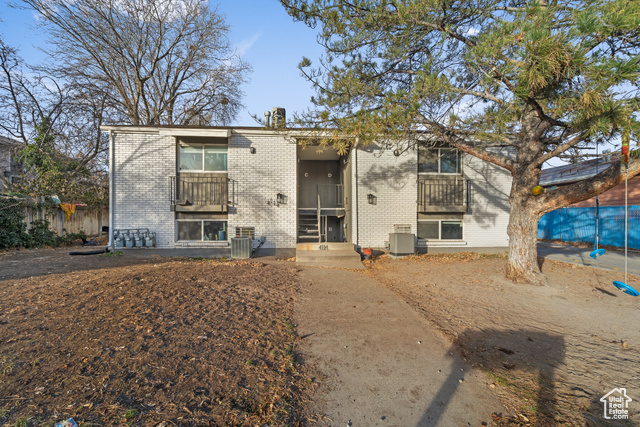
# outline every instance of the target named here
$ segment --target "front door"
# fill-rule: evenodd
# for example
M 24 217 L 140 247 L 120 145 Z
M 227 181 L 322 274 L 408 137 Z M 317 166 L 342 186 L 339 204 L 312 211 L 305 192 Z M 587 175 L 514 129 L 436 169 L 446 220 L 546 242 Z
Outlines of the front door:
M 326 234 L 327 242 L 343 242 L 342 236 L 341 229 L 341 221 L 338 217 L 334 216 L 328 216 L 326 222 Z

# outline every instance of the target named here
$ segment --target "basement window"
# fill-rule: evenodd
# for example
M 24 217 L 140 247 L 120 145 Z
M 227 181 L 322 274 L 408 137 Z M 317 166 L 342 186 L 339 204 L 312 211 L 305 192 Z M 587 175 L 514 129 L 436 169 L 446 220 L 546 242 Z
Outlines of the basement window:
M 213 220 L 203 220 L 177 220 L 177 241 L 228 241 L 227 226 L 227 221 Z
M 463 222 L 455 220 L 418 220 L 418 239 L 435 240 L 463 240 Z
M 255 239 L 255 227 L 236 227 L 236 237 L 250 237 L 252 240 Z
M 189 145 L 180 145 L 179 152 L 179 163 L 181 171 L 198 172 L 196 171 L 213 172 L 227 172 L 227 145 L 201 144 L 191 144 Z

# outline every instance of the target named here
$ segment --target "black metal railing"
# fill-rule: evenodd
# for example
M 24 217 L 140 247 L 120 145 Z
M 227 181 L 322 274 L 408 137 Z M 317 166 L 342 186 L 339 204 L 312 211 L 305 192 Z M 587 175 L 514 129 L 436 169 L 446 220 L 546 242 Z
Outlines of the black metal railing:
M 172 176 L 170 179 L 170 196 L 172 205 L 193 206 L 218 206 L 224 211 L 228 203 L 228 180 L 226 177 Z
M 469 181 L 464 179 L 418 179 L 418 211 L 424 212 L 444 211 L 448 209 L 458 212 L 462 211 L 466 211 L 469 203 Z
M 326 209 L 344 208 L 343 197 L 343 184 L 321 184 L 317 186 L 317 191 L 320 208 Z

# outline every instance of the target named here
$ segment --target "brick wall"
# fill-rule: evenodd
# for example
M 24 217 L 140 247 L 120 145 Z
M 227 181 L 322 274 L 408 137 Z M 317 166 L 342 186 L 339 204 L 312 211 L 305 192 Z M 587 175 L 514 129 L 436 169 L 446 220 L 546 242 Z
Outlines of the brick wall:
M 378 147 L 372 146 L 357 151 L 357 178 L 358 186 L 356 190 L 355 177 L 352 189 L 353 195 L 358 194 L 358 242 L 361 247 L 383 247 L 393 229 L 394 224 L 411 224 L 412 233 L 417 234 L 417 151 L 410 150 L 396 158 L 390 150 L 382 151 Z M 464 241 L 459 245 L 465 247 L 503 247 L 508 245 L 507 229 L 509 217 L 509 207 L 508 198 L 512 178 L 506 170 L 469 155 L 463 155 L 463 173 L 470 182 L 471 199 L 469 212 L 464 215 L 463 234 Z M 373 194 L 376 198 L 376 205 L 368 204 L 367 194 Z M 439 246 L 438 242 L 432 242 L 428 246 Z M 439 245 L 455 246 L 448 242 Z M 355 234 L 352 241 L 356 242 Z
M 463 155 L 463 172 L 466 178 L 470 180 L 470 189 L 471 193 L 469 211 L 464 217 L 463 234 L 468 247 L 504 247 L 508 246 L 507 228 L 509 219 L 509 203 L 508 199 L 512 182 L 511 175 L 507 170 L 469 155 Z
M 393 230 L 394 224 L 411 224 L 412 233 L 416 233 L 417 217 L 417 151 L 409 151 L 396 157 L 391 150 L 381 151 L 379 147 L 373 145 L 358 149 L 355 155 L 357 159 L 357 167 L 352 168 L 355 176 L 357 169 L 357 180 L 354 177 L 354 186 L 357 181 L 358 224 L 358 245 L 362 247 L 383 247 Z M 369 204 L 367 197 L 368 193 L 376 196 L 376 204 Z M 355 187 L 353 193 L 355 198 L 355 191 Z
M 274 132 L 234 129 L 229 139 L 228 159 L 229 197 L 230 201 L 228 217 L 229 236 L 233 236 L 237 226 L 255 227 L 256 238 L 266 237 L 265 248 L 295 248 L 297 232 L 297 158 L 295 142 Z M 175 242 L 175 214 L 170 210 L 169 191 L 169 177 L 176 174 L 176 142 L 173 136 L 161 136 L 154 132 L 142 133 L 117 133 L 115 142 L 114 199 L 114 229 L 147 228 L 157 232 L 157 247 L 173 247 Z M 413 233 L 417 233 L 417 151 L 409 151 L 397 157 L 389 150 L 383 151 L 376 146 L 358 148 L 351 153 L 352 198 L 357 204 L 352 205 L 352 241 L 362 247 L 382 247 L 396 224 L 409 224 Z M 471 156 L 463 156 L 465 177 L 471 180 L 470 212 L 464 215 L 464 238 L 467 247 L 508 246 L 506 230 L 509 216 L 508 196 L 512 179 L 505 170 Z M 277 205 L 276 201 L 278 192 L 286 196 L 286 203 Z M 367 194 L 375 195 L 375 204 L 369 204 Z M 255 148 L 255 154 L 250 153 L 250 147 Z
M 275 133 L 235 130 L 229 140 L 228 162 L 229 190 L 232 203 L 229 208 L 229 232 L 234 233 L 237 226 L 255 227 L 256 238 L 267 237 L 263 248 L 292 248 L 296 247 L 297 207 L 297 185 L 296 176 L 297 156 L 295 143 L 283 136 Z M 278 192 L 286 196 L 286 203 L 278 206 L 276 200 Z M 250 147 L 255 147 L 255 154 L 250 154 Z
M 114 148 L 115 163 L 114 174 L 114 193 L 113 229 L 147 228 L 156 234 L 156 243 L 159 248 L 172 248 L 175 240 L 174 223 L 174 213 L 170 210 L 169 189 L 169 177 L 176 174 L 176 143 L 173 137 L 147 133 L 116 133 Z

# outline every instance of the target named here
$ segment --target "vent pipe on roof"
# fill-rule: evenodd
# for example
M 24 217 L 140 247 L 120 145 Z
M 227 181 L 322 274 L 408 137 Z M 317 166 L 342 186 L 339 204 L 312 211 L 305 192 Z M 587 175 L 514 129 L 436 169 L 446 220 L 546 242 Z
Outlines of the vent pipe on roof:
M 286 119 L 286 113 L 285 109 L 280 107 L 277 107 L 272 109 L 273 122 L 273 127 L 276 128 L 283 128 L 285 127 Z
M 266 127 L 269 128 L 270 126 L 270 118 L 271 114 L 268 110 L 264 112 L 265 118 Z

